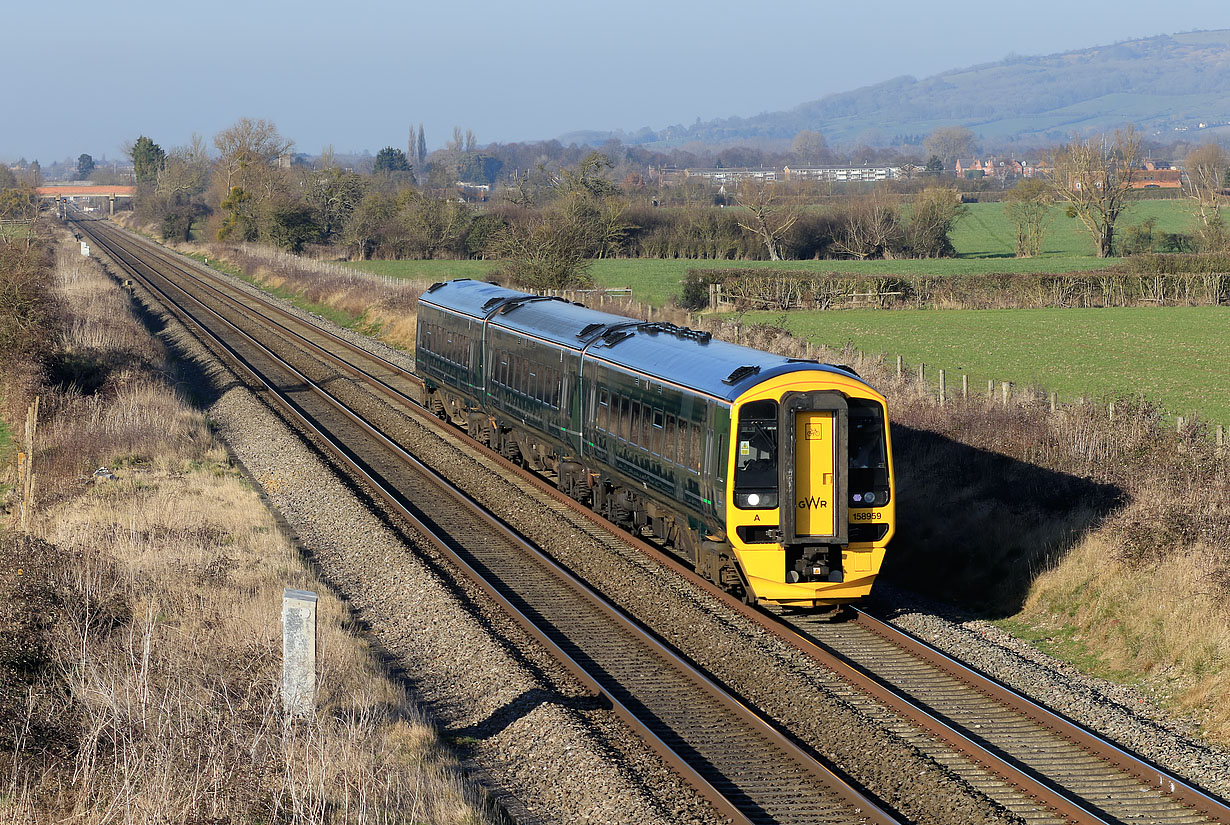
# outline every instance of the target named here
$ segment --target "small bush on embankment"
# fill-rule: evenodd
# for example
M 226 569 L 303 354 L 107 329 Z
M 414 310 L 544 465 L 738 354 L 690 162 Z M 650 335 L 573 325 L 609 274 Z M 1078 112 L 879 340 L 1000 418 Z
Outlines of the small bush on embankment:
M 134 318 L 125 295 L 89 260 L 66 253 L 40 273 L 47 304 L 62 307 L 42 344 L 25 349 L 29 360 L 0 372 L 6 401 L 24 389 L 43 398 L 33 458 L 37 484 L 30 530 L 0 529 L 0 816 L 7 823 L 71 821 L 84 823 L 421 821 L 469 823 L 487 821 L 431 729 L 362 643 L 346 631 L 346 609 L 307 570 L 258 498 L 232 466 L 202 417 L 177 391 L 175 368 Z M 318 591 L 318 711 L 309 724 L 283 725 L 280 708 L 280 604 L 284 586 Z M 114 480 L 91 480 L 100 464 L 114 469 Z
M 1117 398 L 1113 413 L 1106 403 L 1063 404 L 1052 414 L 1047 398 L 1020 391 L 1006 404 L 979 394 L 938 405 L 934 387 L 922 387 L 909 375 L 900 378 L 882 359 L 853 352 L 815 351 L 820 360 L 851 364 L 889 399 L 897 483 L 898 528 L 883 570 L 884 579 L 957 605 L 981 617 L 1011 619 L 1012 628 L 1038 638 L 1065 640 L 1049 648 L 1102 675 L 1148 683 L 1177 708 L 1195 711 L 1210 738 L 1230 743 L 1230 601 L 1230 456 L 1200 422 L 1186 422 L 1181 432 L 1153 405 L 1138 398 Z M 747 326 L 711 321 L 705 325 L 719 336 L 795 357 L 806 354 L 806 343 L 770 325 Z

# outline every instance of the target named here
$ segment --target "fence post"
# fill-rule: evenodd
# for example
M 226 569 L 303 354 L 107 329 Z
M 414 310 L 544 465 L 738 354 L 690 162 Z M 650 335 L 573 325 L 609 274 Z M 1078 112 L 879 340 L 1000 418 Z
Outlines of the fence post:
M 902 357 L 899 353 L 896 357 L 896 371 L 898 379 L 902 378 L 903 374 L 903 362 Z
M 921 385 L 925 380 L 925 364 L 920 362 L 918 368 L 918 379 Z
M 1220 448 L 1224 446 L 1225 442 L 1225 427 L 1220 425 L 1216 429 L 1216 433 L 1215 440 L 1216 446 Z
M 1055 391 L 1051 391 L 1049 396 L 1050 410 L 1053 413 L 1055 413 L 1057 408 L 1057 399 Z
M 316 698 L 316 678 L 315 673 L 317 596 L 315 592 L 288 588 L 284 588 L 282 617 L 283 631 L 283 673 L 282 696 L 283 711 L 289 718 L 306 718 L 314 713 Z
M 946 375 L 944 369 L 939 369 L 939 405 L 943 408 L 946 404 Z
M 25 427 L 25 454 L 24 463 L 19 459 L 19 479 L 21 499 L 19 523 L 19 528 L 24 531 L 27 527 L 33 510 L 35 483 L 34 462 L 34 444 L 37 432 L 38 414 L 41 398 L 36 396 L 28 409 Z M 24 473 L 21 472 L 24 465 Z
M 1002 401 L 1004 408 L 1007 408 L 1009 403 L 1011 382 L 1001 382 L 1002 396 Z
M 968 374 L 962 374 L 962 401 L 968 401 Z
M 1179 415 L 1176 420 L 1176 433 L 1182 433 L 1185 423 L 1185 418 Z
M 1115 412 L 1115 405 L 1114 401 L 1110 401 L 1108 405 L 1108 419 L 1110 422 L 1114 422 Z
M 987 396 L 989 401 L 993 402 L 995 393 L 994 392 L 994 383 L 993 379 L 988 379 L 988 389 Z

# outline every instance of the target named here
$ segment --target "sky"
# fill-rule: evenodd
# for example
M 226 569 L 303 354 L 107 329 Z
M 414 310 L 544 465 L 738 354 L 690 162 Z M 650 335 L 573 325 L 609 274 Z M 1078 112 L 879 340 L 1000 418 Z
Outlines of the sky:
M 1016 55 L 1039 55 L 1191 30 L 1230 28 L 1228 0 L 1174 0 L 1165 4 L 1135 0 L 1039 0 L 1014 4 L 969 0 L 812 0 L 626 0 L 618 4 L 568 0 L 477 0 L 446 2 L 227 0 L 190 4 L 145 0 L 63 0 L 53 3 L 11 3 L 0 12 L 0 48 L 6 68 L 0 87 L 0 161 L 39 160 L 44 164 L 80 155 L 115 158 L 140 134 L 170 150 L 199 134 L 208 139 L 241 117 L 270 119 L 301 153 L 377 151 L 387 145 L 405 148 L 409 125 L 423 123 L 429 149 L 440 148 L 457 127 L 474 131 L 479 143 L 549 139 L 574 130 L 639 129 L 787 109 L 804 102 L 907 74 L 919 77 Z

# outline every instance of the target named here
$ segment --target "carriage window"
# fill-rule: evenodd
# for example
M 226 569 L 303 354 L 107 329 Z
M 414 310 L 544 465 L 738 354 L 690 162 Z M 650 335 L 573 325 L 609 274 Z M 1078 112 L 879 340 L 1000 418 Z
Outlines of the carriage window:
M 702 444 L 702 432 L 699 426 L 694 423 L 690 423 L 689 429 L 690 433 L 689 444 L 689 463 L 691 471 L 699 473 L 701 470 L 701 461 L 703 453 Z
M 631 409 L 630 441 L 639 446 L 643 444 L 642 425 L 642 408 L 640 402 L 632 402 Z
M 618 434 L 623 440 L 627 441 L 630 435 L 631 403 L 630 399 L 621 396 L 619 400 L 619 430 Z
M 663 436 L 663 432 L 665 425 L 665 415 L 663 411 L 659 409 L 654 409 L 652 417 L 651 443 L 650 445 L 651 451 L 660 455 L 664 454 L 665 448 Z
M 675 416 L 668 414 L 665 418 L 665 426 L 663 435 L 664 439 L 664 444 L 662 454 L 665 459 L 672 462 L 677 462 L 678 455 L 677 446 L 677 424 Z

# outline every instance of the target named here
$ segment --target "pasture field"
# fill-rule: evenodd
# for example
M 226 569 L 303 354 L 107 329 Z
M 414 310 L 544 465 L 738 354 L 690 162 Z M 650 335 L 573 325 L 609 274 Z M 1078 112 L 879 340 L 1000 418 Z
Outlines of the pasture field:
M 1092 255 L 1093 243 L 1077 219 L 1070 219 L 1056 206 L 1040 257 L 1029 259 L 1014 259 L 1013 230 L 1000 203 L 969 203 L 968 212 L 957 224 L 951 237 L 959 257 L 948 259 L 914 260 L 823 260 L 755 261 L 615 258 L 594 261 L 591 272 L 597 285 L 605 287 L 631 287 L 638 300 L 660 307 L 678 293 L 680 283 L 690 268 L 775 268 L 793 270 L 902 274 L 1047 273 L 1093 270 L 1115 263 L 1117 259 L 1098 259 Z M 346 265 L 381 274 L 417 280 L 442 280 L 461 277 L 482 278 L 499 266 L 497 261 L 405 260 L 401 261 L 355 261 Z M 1195 228 L 1190 206 L 1185 200 L 1146 200 L 1133 203 L 1119 221 L 1119 233 L 1149 217 L 1157 218 L 1157 232 L 1190 232 Z
M 746 323 L 767 323 L 787 329 L 796 335 L 838 350 L 847 345 L 865 353 L 885 353 L 890 360 L 900 353 L 911 370 L 924 363 L 930 380 L 936 381 L 938 368 L 947 371 L 949 392 L 960 392 L 960 374 L 969 374 L 972 392 L 985 393 L 988 379 L 1056 392 L 1062 402 L 1084 396 L 1096 399 L 1120 395 L 1142 395 L 1158 403 L 1171 415 L 1196 415 L 1214 424 L 1230 424 L 1230 391 L 1225 380 L 1230 373 L 1230 307 L 1153 307 L 1143 308 L 987 310 L 863 310 L 785 313 L 759 312 L 742 315 Z
M 1002 203 L 976 203 L 967 205 L 968 211 L 955 225 L 951 238 L 959 257 L 981 259 L 1013 259 L 1015 248 L 1013 224 L 1005 215 Z M 1191 201 L 1183 199 L 1143 200 L 1132 202 L 1121 216 L 1116 226 L 1117 237 L 1122 237 L 1127 228 L 1153 217 L 1156 221 L 1155 232 L 1177 233 L 1195 231 L 1195 221 Z M 1057 205 L 1052 211 L 1044 239 L 1041 260 L 1084 258 L 1095 261 L 1093 240 L 1079 219 L 1066 217 L 1062 206 Z M 1074 266 L 1055 270 L 1050 269 L 1033 271 L 1066 271 L 1094 267 Z M 989 269 L 996 272 L 1014 272 L 1019 270 Z

